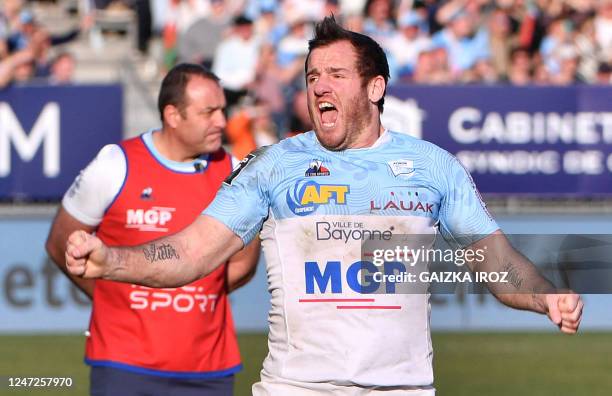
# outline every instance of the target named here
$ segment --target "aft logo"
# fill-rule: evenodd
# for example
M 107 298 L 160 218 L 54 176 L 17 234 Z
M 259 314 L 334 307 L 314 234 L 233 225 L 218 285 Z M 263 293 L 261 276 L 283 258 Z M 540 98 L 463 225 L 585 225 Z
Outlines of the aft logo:
M 320 160 L 313 160 L 310 164 L 308 169 L 305 173 L 306 178 L 307 177 L 320 176 L 328 176 L 330 175 L 330 171 L 324 166 L 323 167 L 323 162 Z
M 292 189 L 287 190 L 286 200 L 289 207 L 294 214 L 301 216 L 307 215 L 314 212 L 321 205 L 333 203 L 337 205 L 346 205 L 350 189 L 348 185 L 337 185 L 319 184 L 313 181 L 298 182 Z
M 126 213 L 126 221 L 125 228 L 135 228 L 140 231 L 151 232 L 151 231 L 158 232 L 167 232 L 168 228 L 164 227 L 172 218 L 172 214 L 177 209 L 166 207 L 153 207 L 149 209 L 128 209 Z

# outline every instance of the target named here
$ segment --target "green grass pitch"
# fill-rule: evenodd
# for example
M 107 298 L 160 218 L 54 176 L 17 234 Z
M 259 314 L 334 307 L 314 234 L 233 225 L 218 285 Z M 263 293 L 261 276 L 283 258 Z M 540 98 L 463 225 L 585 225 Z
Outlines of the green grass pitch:
M 435 382 L 438 395 L 509 395 L 554 395 L 591 396 L 612 394 L 612 333 L 585 333 L 573 336 L 551 333 L 435 333 L 433 337 Z M 88 371 L 82 360 L 84 337 L 76 335 L 48 336 L 6 336 L 0 336 L 0 395 L 86 395 L 88 391 Z M 266 336 L 262 334 L 241 334 L 239 338 L 245 368 L 237 377 L 236 396 L 250 395 L 250 385 L 259 378 L 261 363 L 267 352 Z M 8 389 L 6 376 L 42 376 L 73 377 L 73 387 L 68 389 Z

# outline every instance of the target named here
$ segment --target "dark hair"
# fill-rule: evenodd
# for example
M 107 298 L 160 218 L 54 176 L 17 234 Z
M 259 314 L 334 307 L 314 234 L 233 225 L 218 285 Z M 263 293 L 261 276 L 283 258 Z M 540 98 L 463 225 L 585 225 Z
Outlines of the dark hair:
M 198 64 L 183 63 L 175 66 L 169 71 L 162 81 L 158 99 L 158 110 L 163 124 L 164 118 L 163 114 L 164 108 L 168 105 L 172 105 L 178 108 L 182 116 L 185 106 L 185 91 L 187 84 L 193 76 L 198 76 L 212 81 L 218 83 L 219 79 L 216 75 L 204 67 Z
M 326 46 L 339 41 L 346 41 L 350 42 L 354 49 L 357 57 L 357 70 L 362 79 L 364 85 L 373 78 L 380 75 L 384 78 L 385 84 L 385 90 L 382 97 L 377 103 L 378 109 L 382 114 L 384 105 L 384 97 L 386 93 L 386 87 L 389 77 L 389 67 L 385 53 L 377 42 L 368 36 L 344 29 L 337 23 L 333 15 L 325 18 L 315 26 L 315 35 L 309 42 L 309 50 L 305 65 L 306 73 L 310 55 L 314 49 Z

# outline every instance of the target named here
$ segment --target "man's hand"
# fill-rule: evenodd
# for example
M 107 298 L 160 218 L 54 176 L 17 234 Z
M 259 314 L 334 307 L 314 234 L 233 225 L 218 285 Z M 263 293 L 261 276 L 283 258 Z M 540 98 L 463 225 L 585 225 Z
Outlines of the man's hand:
M 551 321 L 557 325 L 561 331 L 568 334 L 572 334 L 576 333 L 579 327 L 582 315 L 583 302 L 578 294 L 570 293 L 572 294 L 549 294 L 545 295 L 545 300 L 547 307 L 547 314 Z
M 102 242 L 99 238 L 84 231 L 80 230 L 72 233 L 67 240 L 66 251 L 66 266 L 69 272 L 73 275 L 85 278 L 101 278 L 105 273 L 105 264 L 108 258 L 109 250 Z

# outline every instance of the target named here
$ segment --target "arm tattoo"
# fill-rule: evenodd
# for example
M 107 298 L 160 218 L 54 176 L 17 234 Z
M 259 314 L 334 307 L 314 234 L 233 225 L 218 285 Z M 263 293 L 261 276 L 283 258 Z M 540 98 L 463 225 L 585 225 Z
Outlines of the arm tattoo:
M 523 279 L 520 275 L 519 271 L 514 267 L 512 263 L 508 262 L 504 267 L 503 270 L 507 272 L 508 274 L 508 279 L 511 284 L 517 289 L 520 289 L 522 285 L 523 281 Z
M 159 261 L 175 259 L 180 259 L 179 255 L 175 248 L 170 244 L 157 244 L 153 243 L 143 248 L 143 252 L 146 260 L 152 263 L 156 261 Z

